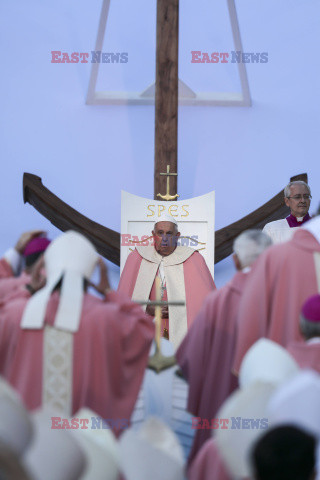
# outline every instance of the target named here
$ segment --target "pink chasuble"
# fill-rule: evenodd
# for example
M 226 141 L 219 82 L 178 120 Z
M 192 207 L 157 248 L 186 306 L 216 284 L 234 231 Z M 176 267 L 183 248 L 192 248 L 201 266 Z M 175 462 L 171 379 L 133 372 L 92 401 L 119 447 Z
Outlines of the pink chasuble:
M 17 277 L 14 276 L 11 268 L 8 262 L 4 259 L 0 259 L 0 302 L 6 301 L 10 297 L 14 294 L 19 293 L 20 290 L 23 290 L 26 284 L 29 283 L 31 278 L 29 274 L 23 272 Z
M 205 298 L 211 291 L 216 289 L 214 282 L 203 257 L 196 251 L 183 263 L 183 267 L 185 286 L 186 300 L 187 324 L 189 328 L 199 311 Z M 128 257 L 119 282 L 118 292 L 125 293 L 131 298 L 134 290 L 142 259 L 137 250 L 133 250 Z M 154 280 L 149 297 L 150 300 L 155 300 L 155 282 Z M 168 324 L 163 319 L 162 324 L 162 334 L 164 326 Z M 170 318 L 169 320 L 169 340 L 170 338 Z
M 188 411 L 197 417 L 208 420 L 209 424 L 226 398 L 234 391 L 238 384 L 237 379 L 231 372 L 234 360 L 235 332 L 239 303 L 245 284 L 250 273 L 237 272 L 231 281 L 219 290 L 213 292 L 207 297 L 201 310 L 178 350 L 176 356 L 183 373 L 189 384 Z M 207 429 L 197 429 L 189 462 L 193 459 L 206 440 L 210 438 L 213 430 Z
M 5 300 L 0 302 L 0 374 L 6 378 L 12 365 L 17 346 L 17 342 L 20 332 L 20 322 L 25 307 L 30 297 L 30 293 L 24 288 L 19 295 L 12 294 L 8 302 L 8 295 Z
M 85 293 L 79 330 L 73 334 L 73 379 L 72 414 L 82 407 L 89 407 L 104 419 L 122 420 L 128 424 L 139 392 L 149 355 L 150 346 L 154 335 L 154 325 L 140 307 L 129 300 L 125 300 L 115 292 L 110 292 L 105 301 Z M 33 410 L 41 405 L 42 397 L 43 330 L 24 330 L 20 328 L 21 317 L 27 300 L 19 299 L 8 303 L 5 307 L 6 312 L 0 311 L 0 330 L 6 334 L 0 336 L 0 352 L 9 340 L 11 345 L 7 352 L 5 377 L 20 394 L 28 409 Z M 54 291 L 48 303 L 45 320 L 46 325 L 53 325 L 58 305 L 59 293 Z M 114 426 L 114 433 L 119 434 L 121 430 Z
M 242 297 L 239 308 L 239 313 L 237 325 L 237 337 L 234 368 L 235 372 L 239 372 L 242 359 L 249 348 L 261 337 L 266 337 L 285 347 L 292 341 L 303 341 L 299 329 L 299 316 L 303 304 L 309 297 L 318 293 L 314 256 L 314 252 L 320 252 L 320 244 L 310 232 L 304 229 L 298 229 L 291 240 L 283 244 L 278 244 L 271 247 L 259 257 L 252 270 Z
M 14 277 L 0 280 L 0 303 L 10 300 L 10 298 L 18 296 L 24 296 L 25 285 L 30 283 L 31 277 L 28 273 L 22 272 L 18 277 Z
M 290 353 L 297 362 L 300 367 L 304 369 L 312 369 L 316 371 L 320 374 L 320 342 L 315 343 L 301 342 L 291 342 L 287 347 L 288 352 Z
M 1 259 L 0 260 L 0 281 L 2 281 L 4 279 L 9 278 L 14 276 L 11 268 L 8 262 L 3 258 Z
M 203 446 L 197 455 L 190 467 L 187 476 L 188 480 L 232 480 L 222 460 L 214 439 L 210 438 Z

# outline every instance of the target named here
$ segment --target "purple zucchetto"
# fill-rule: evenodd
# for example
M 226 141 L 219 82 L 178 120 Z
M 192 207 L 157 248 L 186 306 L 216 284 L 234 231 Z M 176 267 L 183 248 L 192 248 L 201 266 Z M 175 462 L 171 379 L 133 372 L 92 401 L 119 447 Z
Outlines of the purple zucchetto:
M 31 240 L 28 243 L 25 248 L 23 252 L 23 256 L 26 257 L 32 254 L 43 252 L 44 252 L 50 243 L 50 240 L 44 237 L 36 237 Z
M 320 322 L 320 295 L 318 294 L 310 297 L 309 297 L 303 305 L 301 312 L 301 314 L 304 319 L 309 322 L 316 323 Z

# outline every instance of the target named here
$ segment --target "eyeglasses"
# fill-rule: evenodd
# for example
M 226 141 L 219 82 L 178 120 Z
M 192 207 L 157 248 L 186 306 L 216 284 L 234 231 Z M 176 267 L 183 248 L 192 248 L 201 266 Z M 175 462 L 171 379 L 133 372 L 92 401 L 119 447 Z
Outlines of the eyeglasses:
M 299 201 L 303 199 L 305 200 L 309 200 L 313 197 L 311 195 L 307 194 L 302 195 L 300 194 L 301 195 L 297 195 L 290 197 L 290 196 L 286 198 L 297 200 L 295 201 Z

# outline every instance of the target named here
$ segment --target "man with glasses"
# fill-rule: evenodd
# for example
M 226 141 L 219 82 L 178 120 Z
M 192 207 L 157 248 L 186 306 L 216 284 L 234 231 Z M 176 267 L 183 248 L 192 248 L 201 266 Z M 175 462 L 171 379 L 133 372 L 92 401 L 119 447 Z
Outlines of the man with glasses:
M 268 223 L 264 227 L 263 232 L 270 236 L 274 244 L 275 243 L 281 243 L 290 239 L 293 233 L 295 228 L 299 227 L 311 218 L 308 212 L 311 201 L 311 191 L 309 185 L 303 181 L 292 181 L 284 188 L 284 197 L 285 203 L 290 209 L 290 215 L 284 219 L 279 220 Z

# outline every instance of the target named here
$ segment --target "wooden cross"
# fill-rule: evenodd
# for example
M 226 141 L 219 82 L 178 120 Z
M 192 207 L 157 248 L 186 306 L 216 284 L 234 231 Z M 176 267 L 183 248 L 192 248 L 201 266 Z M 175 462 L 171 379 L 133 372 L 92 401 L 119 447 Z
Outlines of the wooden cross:
M 156 79 L 155 102 L 155 146 L 154 169 L 154 199 L 157 199 L 158 193 L 166 190 L 167 185 L 175 198 L 177 198 L 177 174 L 163 178 L 171 171 L 178 172 L 177 157 L 178 110 L 178 58 L 179 24 L 179 0 L 157 0 L 157 26 Z M 171 200 L 171 198 L 163 198 L 166 200 Z M 162 173 L 167 170 L 167 174 Z
M 170 170 L 178 173 L 177 154 L 178 110 L 178 50 L 179 28 L 179 0 L 157 0 L 157 41 L 156 64 L 155 117 L 155 146 L 154 169 L 154 199 L 157 199 L 158 192 L 165 191 L 167 187 L 177 199 L 177 175 L 169 174 Z M 24 202 L 28 201 L 56 226 L 62 230 L 74 229 L 86 235 L 95 245 L 100 253 L 113 262 L 119 264 L 120 244 L 120 234 L 101 226 L 80 214 L 43 187 L 40 178 L 25 173 L 23 185 Z M 285 217 L 288 213 L 288 209 L 282 205 L 283 201 L 283 193 L 281 192 L 265 205 L 251 214 L 221 230 L 216 233 L 216 249 L 219 244 L 220 252 L 214 256 L 217 262 L 231 254 L 233 239 L 246 228 L 261 228 L 269 221 Z M 298 179 L 307 180 L 306 176 Z M 167 168 L 167 174 L 162 174 Z
M 178 44 L 179 22 L 179 0 L 157 0 L 157 42 L 156 65 L 155 118 L 154 194 L 154 199 L 157 199 L 157 194 L 166 190 L 166 185 L 169 180 L 169 190 L 173 195 L 177 195 L 177 175 L 160 175 L 169 167 L 169 171 L 178 173 L 177 156 L 178 108 Z M 120 264 L 120 234 L 89 219 L 78 212 L 58 198 L 43 185 L 40 178 L 34 175 L 25 173 L 23 181 L 23 194 L 24 202 L 28 202 L 32 205 L 54 225 L 63 231 L 73 229 L 82 233 L 93 242 L 99 252 L 106 258 L 118 265 Z M 215 263 L 231 254 L 234 239 L 243 231 L 250 228 L 263 228 L 267 222 L 287 217 L 289 210 L 283 203 L 283 192 L 281 191 L 264 205 L 236 222 L 217 231 L 215 235 Z M 301 180 L 308 181 L 306 173 L 291 178 L 290 180 Z

